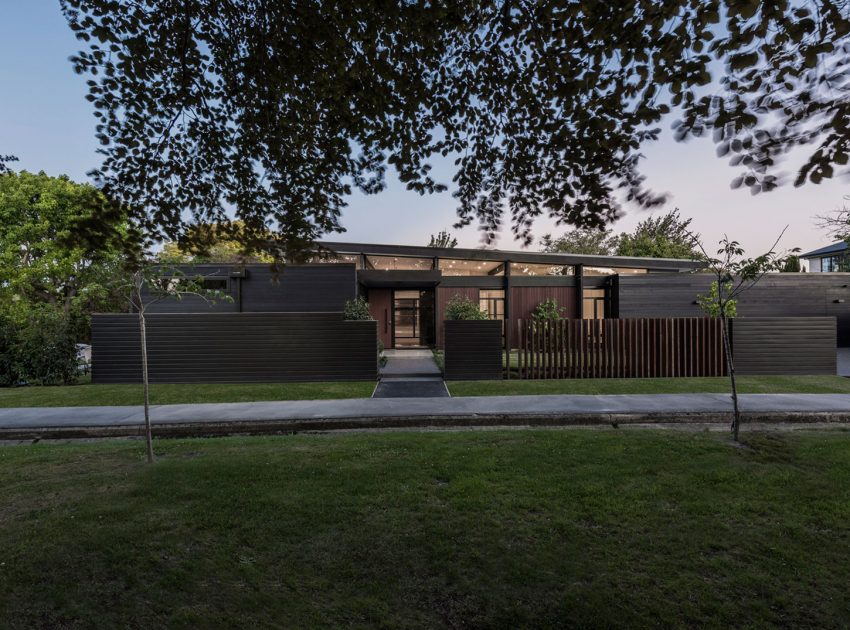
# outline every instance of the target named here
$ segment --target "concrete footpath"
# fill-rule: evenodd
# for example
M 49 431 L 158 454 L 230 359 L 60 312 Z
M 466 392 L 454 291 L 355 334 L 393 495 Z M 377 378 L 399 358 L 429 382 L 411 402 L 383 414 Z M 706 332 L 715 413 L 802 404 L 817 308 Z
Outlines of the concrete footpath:
M 309 401 L 160 405 L 151 407 L 151 415 L 157 436 L 201 436 L 362 429 L 486 426 L 557 426 L 644 423 L 727 423 L 732 409 L 729 394 L 658 394 L 654 395 L 572 395 L 430 398 L 385 398 Z M 140 435 L 144 411 L 139 407 L 107 407 L 19 408 L 0 409 L 0 439 L 22 439 L 129 436 Z M 850 423 L 850 394 L 750 394 L 740 396 L 745 422 Z

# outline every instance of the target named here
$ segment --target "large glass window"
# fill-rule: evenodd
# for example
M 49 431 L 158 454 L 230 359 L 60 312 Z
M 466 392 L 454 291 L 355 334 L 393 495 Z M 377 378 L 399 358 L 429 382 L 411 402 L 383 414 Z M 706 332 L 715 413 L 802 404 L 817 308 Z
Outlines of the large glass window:
M 479 291 L 479 305 L 482 311 L 487 314 L 489 319 L 498 320 L 504 320 L 505 316 L 505 290 L 487 290 L 483 289 Z
M 321 254 L 315 256 L 308 261 L 311 263 L 352 263 L 359 266 L 359 255 L 355 254 L 346 254 L 327 253 Z
M 583 319 L 604 319 L 605 313 L 605 289 L 584 289 L 582 294 L 583 300 Z
M 499 276 L 504 275 L 504 267 L 503 263 L 496 261 L 481 261 L 454 259 L 439 259 L 439 268 L 443 276 Z
M 821 258 L 822 272 L 843 272 L 850 271 L 850 264 L 849 266 L 847 257 L 840 255 L 832 256 Z
M 393 335 L 394 347 L 429 347 L 434 345 L 435 339 L 435 298 L 433 290 L 399 290 L 393 292 Z
M 570 265 L 552 265 L 542 264 L 520 263 L 511 263 L 511 274 L 523 276 L 549 276 L 570 275 L 574 275 L 574 268 Z
M 366 257 L 366 265 L 368 269 L 383 270 L 431 270 L 433 267 L 433 258 L 418 258 L 399 256 L 380 256 L 370 255 Z
M 634 268 L 612 267 L 599 267 L 585 266 L 583 269 L 583 274 L 588 276 L 613 275 L 627 275 L 644 274 L 648 272 L 648 269 Z

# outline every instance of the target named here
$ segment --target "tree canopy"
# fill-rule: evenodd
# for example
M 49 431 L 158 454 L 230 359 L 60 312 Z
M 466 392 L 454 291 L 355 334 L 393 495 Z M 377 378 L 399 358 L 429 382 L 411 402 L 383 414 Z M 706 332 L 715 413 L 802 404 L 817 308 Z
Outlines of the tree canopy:
M 613 255 L 617 248 L 619 241 L 619 236 L 607 229 L 587 228 L 580 228 L 567 231 L 557 238 L 547 234 L 541 240 L 542 251 L 552 253 L 568 253 L 580 255 Z
M 690 229 L 692 218 L 682 219 L 678 209 L 657 217 L 650 217 L 639 222 L 633 232 L 621 235 L 618 241 L 616 249 L 616 255 L 659 258 L 698 259 L 701 255 L 698 246 L 699 236 L 692 233 Z
M 445 230 L 439 232 L 435 237 L 432 233 L 428 246 L 438 248 L 452 248 L 456 247 L 458 243 L 457 239 Z
M 138 1 L 60 0 L 66 18 L 85 48 L 72 59 L 77 72 L 88 75 L 104 160 L 94 177 L 109 197 L 129 208 L 135 224 L 152 238 L 180 239 L 192 223 L 225 223 L 231 214 L 246 226 L 240 238 L 256 246 L 270 228 L 275 234 L 276 255 L 296 257 L 320 234 L 341 230 L 340 211 L 351 190 L 381 191 L 389 166 L 411 190 L 426 194 L 446 187 L 432 178 L 428 161 L 435 155 L 454 156 L 458 227 L 477 222 L 489 239 L 509 220 L 514 233 L 528 244 L 534 219 L 546 215 L 566 224 L 599 228 L 620 215 L 622 202 L 652 208 L 664 200 L 646 188 L 640 170 L 641 146 L 659 137 L 661 117 L 674 110 L 678 139 L 708 134 L 742 171 L 732 183 L 759 192 L 776 188 L 779 157 L 794 147 L 812 145 L 795 183 L 819 182 L 848 167 L 850 100 L 847 89 L 849 23 L 844 2 L 813 0 L 792 3 L 749 0 L 661 0 L 613 2 L 474 0 L 429 3 L 422 0 L 279 3 L 256 0 Z M 712 68 L 725 66 L 720 84 L 712 84 Z

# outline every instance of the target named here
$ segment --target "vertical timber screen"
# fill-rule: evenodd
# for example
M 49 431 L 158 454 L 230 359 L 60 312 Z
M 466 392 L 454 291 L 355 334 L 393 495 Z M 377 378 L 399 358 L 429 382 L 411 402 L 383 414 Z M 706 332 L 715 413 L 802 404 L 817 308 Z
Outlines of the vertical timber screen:
M 542 323 L 519 319 L 517 340 L 518 352 L 518 377 L 524 379 L 679 377 L 724 376 L 727 372 L 723 347 L 721 321 L 717 318 L 620 319 L 585 320 L 573 319 Z

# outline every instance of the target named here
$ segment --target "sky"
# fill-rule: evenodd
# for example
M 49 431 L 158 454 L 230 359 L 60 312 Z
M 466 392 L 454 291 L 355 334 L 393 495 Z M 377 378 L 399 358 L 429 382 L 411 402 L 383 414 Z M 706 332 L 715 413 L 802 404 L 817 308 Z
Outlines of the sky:
M 16 155 L 20 159 L 12 168 L 57 175 L 66 174 L 76 181 L 87 181 L 86 173 L 100 162 L 94 137 L 95 121 L 91 105 L 85 99 L 85 77 L 75 75 L 68 59 L 80 46 L 65 22 L 56 0 L 0 0 L 0 153 Z M 701 234 L 709 250 L 725 232 L 740 242 L 749 253 L 758 254 L 768 249 L 785 226 L 789 226 L 780 248 L 800 247 L 804 252 L 831 243 L 829 235 L 817 225 L 815 215 L 826 214 L 840 207 L 850 190 L 848 180 L 838 178 L 797 188 L 787 185 L 770 193 L 753 196 L 745 189 L 731 190 L 729 184 L 739 171 L 715 155 L 715 146 L 708 138 L 679 143 L 673 140 L 669 121 L 664 121 L 662 139 L 645 147 L 642 169 L 651 190 L 669 193 L 669 204 L 654 215 L 678 207 L 682 215 L 693 219 L 692 227 Z M 445 193 L 422 196 L 406 190 L 390 172 L 387 189 L 377 195 L 352 194 L 341 220 L 347 232 L 327 236 L 327 240 L 426 245 L 430 235 L 446 229 L 454 233 L 462 247 L 480 247 L 480 234 L 474 225 L 457 231 L 450 228 L 456 219 L 456 201 L 451 195 L 452 164 L 448 160 L 432 160 L 434 176 L 451 188 Z M 626 207 L 626 216 L 613 225 L 614 231 L 629 231 L 650 212 Z M 564 231 L 548 219 L 540 219 L 534 226 L 535 237 Z M 507 227 L 495 245 L 503 249 L 522 249 Z M 787 172 L 794 172 L 794 163 L 783 164 Z

